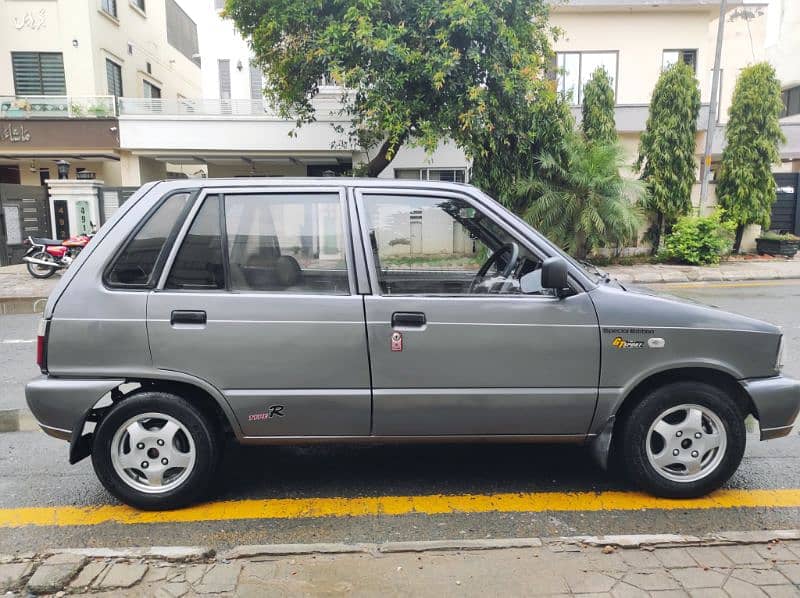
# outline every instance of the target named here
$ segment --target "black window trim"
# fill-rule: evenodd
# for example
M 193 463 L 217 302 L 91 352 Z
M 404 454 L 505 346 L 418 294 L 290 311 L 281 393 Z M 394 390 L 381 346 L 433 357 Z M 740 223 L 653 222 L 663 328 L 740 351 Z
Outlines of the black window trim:
M 346 188 L 339 186 L 327 186 L 313 187 L 299 185 L 295 187 L 289 186 L 264 187 L 260 186 L 246 187 L 209 187 L 200 189 L 191 211 L 181 225 L 163 266 L 154 289 L 155 292 L 184 293 L 219 293 L 259 295 L 325 297 L 337 298 L 359 296 L 356 287 L 356 273 L 354 267 L 354 252 L 351 226 L 348 210 Z M 248 290 L 233 289 L 231 282 L 226 219 L 226 197 L 234 195 L 268 195 L 294 194 L 298 195 L 319 194 L 336 195 L 343 220 L 341 232 L 344 237 L 344 244 L 346 267 L 348 278 L 348 294 L 313 293 Z M 206 198 L 214 195 L 220 196 L 220 212 L 222 232 L 221 239 L 226 288 L 222 289 L 172 289 L 165 286 L 180 249 L 190 229 Z
M 186 218 L 196 201 L 198 193 L 197 189 L 185 188 L 170 191 L 166 193 L 152 206 L 111 256 L 103 270 L 102 281 L 105 288 L 112 291 L 148 291 L 153 290 L 160 279 L 165 262 L 179 230 L 183 227 Z M 163 246 L 159 253 L 147 283 L 143 284 L 127 284 L 110 282 L 109 276 L 117 261 L 140 231 L 169 198 L 179 194 L 188 194 L 186 204 L 177 219 L 165 241 Z

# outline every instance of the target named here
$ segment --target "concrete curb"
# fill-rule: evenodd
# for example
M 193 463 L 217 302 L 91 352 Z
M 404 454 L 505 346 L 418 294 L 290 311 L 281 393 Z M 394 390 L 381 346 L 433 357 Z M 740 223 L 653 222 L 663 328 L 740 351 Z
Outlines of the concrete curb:
M 721 271 L 711 268 L 699 268 L 695 271 L 686 271 L 677 266 L 675 270 L 668 269 L 656 271 L 629 272 L 622 268 L 609 268 L 608 272 L 611 277 L 617 279 L 624 284 L 659 284 L 721 282 L 732 282 L 783 280 L 795 280 L 800 279 L 800 272 L 790 272 L 786 273 L 774 270 L 768 270 L 753 272 Z
M 0 555 L 0 563 L 35 560 L 58 554 L 97 559 L 131 560 L 136 559 L 178 562 L 208 561 L 223 562 L 262 557 L 277 557 L 299 555 L 342 554 L 368 554 L 372 555 L 445 551 L 451 552 L 535 548 L 546 548 L 555 552 L 578 550 L 583 547 L 611 547 L 622 550 L 633 549 L 653 550 L 663 548 L 768 544 L 783 541 L 800 541 L 800 529 L 788 530 L 724 532 L 700 536 L 663 534 L 554 537 L 546 538 L 524 538 L 391 542 L 383 543 L 352 543 L 245 545 L 218 552 L 214 548 L 200 546 L 194 547 L 174 546 L 160 547 L 55 549 L 36 554 Z
M 28 409 L 9 409 L 7 410 L 0 410 L 0 433 L 24 431 L 32 431 L 39 430 L 39 426 L 35 418 Z

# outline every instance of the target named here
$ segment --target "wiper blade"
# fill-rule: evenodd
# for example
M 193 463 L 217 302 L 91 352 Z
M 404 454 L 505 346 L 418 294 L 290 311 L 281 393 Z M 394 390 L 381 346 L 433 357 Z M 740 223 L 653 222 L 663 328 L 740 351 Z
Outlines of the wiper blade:
M 611 278 L 609 274 L 599 268 L 594 264 L 588 260 L 579 260 L 579 263 L 587 268 L 602 279 L 606 283 L 610 282 Z

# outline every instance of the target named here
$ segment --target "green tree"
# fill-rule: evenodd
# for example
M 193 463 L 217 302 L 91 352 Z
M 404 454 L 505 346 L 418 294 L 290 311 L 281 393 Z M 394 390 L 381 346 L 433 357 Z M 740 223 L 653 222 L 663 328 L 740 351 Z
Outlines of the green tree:
M 654 89 L 645 131 L 641 136 L 636 166 L 647 186 L 648 192 L 644 206 L 654 219 L 649 236 L 655 253 L 658 249 L 662 235 L 669 232 L 678 217 L 689 212 L 691 205 L 691 191 L 696 179 L 696 125 L 700 107 L 700 94 L 697 80 L 691 67 L 680 61 L 663 71 Z
M 613 143 L 618 141 L 614 113 L 615 104 L 614 99 L 614 92 L 609 75 L 603 67 L 598 67 L 592 74 L 583 91 L 582 118 L 581 126 L 586 139 L 600 143 Z
M 620 173 L 626 162 L 624 151 L 618 143 L 600 143 L 587 140 L 576 131 L 565 138 L 559 149 L 564 155 L 555 154 L 547 150 L 539 155 L 540 175 L 518 182 L 517 193 L 528 200 L 529 206 L 524 215 L 526 220 L 579 259 L 583 259 L 597 247 L 622 247 L 635 240 L 642 221 L 640 204 L 646 192 L 642 181 L 624 178 Z
M 718 201 L 725 211 L 725 218 L 736 224 L 734 251 L 739 252 L 744 227 L 749 224 L 759 224 L 765 229 L 769 227 L 771 207 L 776 198 L 776 185 L 771 167 L 780 161 L 779 144 L 786 141 L 780 127 L 779 118 L 782 109 L 781 86 L 772 66 L 765 62 L 750 66 L 742 70 L 735 87 L 726 128 L 727 144 L 723 152 L 716 190 Z
M 404 143 L 413 143 L 432 151 L 442 137 L 450 136 L 472 156 L 494 148 L 475 146 L 474 140 L 495 126 L 494 118 L 505 108 L 517 109 L 537 97 L 537 92 L 547 84 L 542 75 L 552 54 L 550 44 L 555 32 L 548 23 L 547 0 L 521 0 L 509 3 L 501 0 L 338 0 L 330 3 L 317 0 L 227 0 L 226 13 L 249 42 L 257 63 L 270 83 L 266 91 L 283 116 L 296 119 L 298 126 L 315 119 L 314 99 L 322 77 L 330 77 L 342 87 L 343 113 L 351 123 L 348 130 L 351 141 L 366 149 L 370 158 L 365 174 L 375 177 L 387 166 Z

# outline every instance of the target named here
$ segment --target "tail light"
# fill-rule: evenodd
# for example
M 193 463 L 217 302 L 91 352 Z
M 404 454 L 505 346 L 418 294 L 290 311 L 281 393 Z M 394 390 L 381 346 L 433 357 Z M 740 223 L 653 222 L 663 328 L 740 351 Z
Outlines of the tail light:
M 49 321 L 45 319 L 41 319 L 38 326 L 37 335 L 37 345 L 36 362 L 42 373 L 47 375 L 47 339 L 49 328 Z

